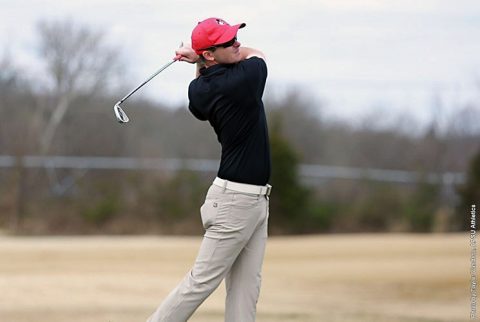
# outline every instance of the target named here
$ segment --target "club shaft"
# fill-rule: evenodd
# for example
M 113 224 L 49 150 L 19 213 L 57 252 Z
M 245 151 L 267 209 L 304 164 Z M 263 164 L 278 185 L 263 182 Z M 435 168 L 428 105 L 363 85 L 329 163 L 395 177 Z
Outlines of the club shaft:
M 153 74 L 146 80 L 141 84 L 134 89 L 123 98 L 120 100 L 118 104 L 120 104 L 123 102 L 133 94 L 147 83 L 161 72 L 178 60 L 174 59 L 166 64 Z

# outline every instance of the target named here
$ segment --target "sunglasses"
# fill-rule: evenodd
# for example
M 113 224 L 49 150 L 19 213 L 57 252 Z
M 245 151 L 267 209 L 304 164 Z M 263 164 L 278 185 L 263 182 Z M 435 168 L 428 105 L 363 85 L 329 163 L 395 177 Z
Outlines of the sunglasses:
M 233 46 L 236 42 L 237 41 L 237 37 L 234 37 L 233 39 L 225 43 L 217 45 L 214 47 L 218 47 L 227 48 Z
M 223 48 L 227 48 L 233 46 L 237 41 L 237 37 L 234 37 L 233 39 L 225 43 L 224 43 L 210 47 L 204 50 L 215 51 L 215 49 L 219 47 Z

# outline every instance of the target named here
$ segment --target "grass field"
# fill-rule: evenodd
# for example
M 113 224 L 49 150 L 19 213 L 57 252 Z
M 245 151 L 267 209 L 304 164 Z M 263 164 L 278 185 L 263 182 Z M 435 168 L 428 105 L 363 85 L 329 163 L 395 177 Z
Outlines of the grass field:
M 434 235 L 386 234 L 376 235 L 362 234 L 358 235 L 340 235 L 270 238 L 267 248 L 261 297 L 258 306 L 257 322 L 289 321 L 308 322 L 401 322 L 468 321 L 470 312 L 470 251 L 468 234 Z M 199 238 L 183 237 L 12 237 L 0 237 L 0 322 L 63 322 L 67 321 L 86 322 L 143 322 L 189 269 L 194 259 L 200 242 Z M 223 321 L 224 286 L 222 285 L 200 308 L 190 321 L 197 322 L 210 322 Z

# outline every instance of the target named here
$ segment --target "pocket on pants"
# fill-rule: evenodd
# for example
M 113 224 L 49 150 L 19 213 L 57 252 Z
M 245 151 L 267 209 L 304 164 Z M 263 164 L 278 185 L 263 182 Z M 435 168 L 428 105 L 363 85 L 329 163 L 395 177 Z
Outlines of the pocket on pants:
M 246 209 L 250 209 L 256 207 L 259 203 L 259 197 L 258 195 L 250 194 L 237 193 L 235 194 L 234 195 L 234 206 L 235 208 Z
M 216 218 L 218 214 L 219 205 L 218 201 L 212 200 L 206 200 L 204 204 L 201 206 L 200 210 L 202 222 L 204 229 L 207 229 L 215 223 Z

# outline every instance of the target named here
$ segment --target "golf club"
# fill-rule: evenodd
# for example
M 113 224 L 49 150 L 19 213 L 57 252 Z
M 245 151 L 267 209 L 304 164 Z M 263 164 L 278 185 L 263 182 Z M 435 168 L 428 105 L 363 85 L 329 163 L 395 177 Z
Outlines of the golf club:
M 129 118 L 120 106 L 120 105 L 139 89 L 142 87 L 161 72 L 180 59 L 182 57 L 178 54 L 174 59 L 163 66 L 146 80 L 141 84 L 134 89 L 114 105 L 114 112 L 119 123 L 125 123 L 129 122 Z

